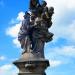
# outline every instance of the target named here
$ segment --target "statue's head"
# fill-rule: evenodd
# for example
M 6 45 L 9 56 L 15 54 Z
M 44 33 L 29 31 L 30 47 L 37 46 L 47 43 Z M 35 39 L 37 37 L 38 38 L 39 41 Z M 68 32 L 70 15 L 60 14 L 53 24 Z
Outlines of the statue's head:
M 52 7 L 49 8 L 49 13 L 55 14 L 54 13 L 54 8 Z
M 30 15 L 26 10 L 24 17 L 26 19 L 28 17 L 30 17 Z
M 54 11 L 54 8 L 52 7 L 49 8 L 50 11 Z
M 45 7 L 47 5 L 46 1 L 42 1 L 41 4 L 41 6 Z
M 37 4 L 37 0 L 31 0 L 32 5 L 36 5 Z
M 39 0 L 30 0 L 30 9 L 37 6 L 38 3 L 39 5 Z

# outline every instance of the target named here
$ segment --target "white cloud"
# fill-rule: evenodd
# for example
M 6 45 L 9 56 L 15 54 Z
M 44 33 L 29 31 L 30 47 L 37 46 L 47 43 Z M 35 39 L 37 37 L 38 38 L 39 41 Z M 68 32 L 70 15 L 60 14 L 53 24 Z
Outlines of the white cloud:
M 66 59 L 68 57 L 72 58 L 71 57 L 75 58 L 75 46 L 71 45 L 67 46 L 65 46 L 59 47 L 49 48 L 51 49 L 48 49 L 52 51 L 48 53 L 46 57 L 47 58 L 48 57 L 50 59 L 56 59 L 60 57 L 65 57 L 63 56 L 67 57 L 63 59 Z
M 61 48 L 55 48 L 56 53 L 59 53 L 57 54 L 65 56 L 70 57 L 74 57 L 75 59 L 75 46 L 65 46 Z
M 23 19 L 24 13 L 25 12 L 21 12 L 17 15 L 19 16 L 15 19 L 12 19 L 10 23 L 13 24 L 13 23 L 16 24 L 6 29 L 6 35 L 8 35 L 12 37 L 13 37 L 13 42 L 18 48 L 20 45 L 20 44 L 17 39 L 19 30 L 21 25 L 21 23 L 24 18 Z M 16 23 L 17 22 L 19 23 Z
M 12 68 L 12 65 L 8 64 L 9 65 L 4 65 L 0 67 L 1 70 L 8 70 Z
M 18 72 L 18 68 L 17 70 L 12 64 L 5 64 L 7 65 L 0 66 L 0 74 L 3 75 L 17 75 Z
M 69 41 L 74 42 L 75 42 L 75 32 L 74 34 L 75 30 L 75 19 L 71 24 L 65 25 L 60 25 L 54 26 L 49 30 L 52 31 L 54 34 L 54 41 L 53 39 L 54 42 L 58 40 L 59 38 L 63 38 Z
M 50 67 L 53 68 L 57 67 L 63 64 L 62 61 L 58 60 L 52 60 L 48 61 L 50 62 Z
M 4 56 L 0 56 L 0 60 L 6 60 L 6 57 Z
M 21 22 L 11 27 L 7 28 L 6 33 L 8 35 L 15 38 L 16 36 L 17 38 L 18 34 L 21 24 Z
M 61 8 L 65 7 L 64 10 L 66 8 L 70 9 L 74 9 L 75 7 L 75 0 L 44 0 L 46 1 L 48 6 L 51 7 L 49 6 L 53 6 L 58 9 Z M 62 10 L 62 9 L 61 9 L 61 10 Z
M 75 0 L 69 0 L 65 1 L 68 2 L 66 4 L 69 9 L 75 9 Z
M 48 52 L 46 54 L 46 58 L 49 59 L 51 69 L 52 68 L 56 68 L 61 66 L 62 65 L 72 64 L 74 61 L 73 62 L 72 58 L 75 58 L 75 46 L 64 46 L 60 47 L 57 47 L 49 48 Z
M 21 25 L 21 21 L 25 18 L 22 17 L 24 16 L 24 12 L 20 12 L 15 20 L 13 18 L 10 23 L 16 23 L 16 24 L 8 28 L 7 27 L 6 34 L 11 36 L 12 37 L 17 37 L 18 35 L 19 29 Z M 16 21 L 19 21 L 17 24 Z
M 24 12 L 20 12 L 18 15 L 17 20 L 21 21 L 25 18 L 23 17 L 25 13 Z
M 19 43 L 18 38 L 17 38 L 13 39 L 14 46 L 15 44 L 19 49 L 20 45 L 20 41 Z

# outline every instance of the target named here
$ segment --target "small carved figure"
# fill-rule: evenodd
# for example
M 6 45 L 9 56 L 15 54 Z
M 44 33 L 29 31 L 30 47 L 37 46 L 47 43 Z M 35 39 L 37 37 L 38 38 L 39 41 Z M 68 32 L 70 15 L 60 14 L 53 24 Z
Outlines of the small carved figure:
M 41 23 L 43 30 L 43 31 L 45 38 L 45 42 L 47 42 L 51 41 L 54 34 L 48 31 L 49 27 L 51 27 L 52 23 L 51 19 L 52 21 L 51 17 L 52 19 L 52 15 L 53 13 L 52 12 L 54 12 L 54 10 L 51 11 L 51 8 L 50 11 L 46 5 L 48 4 L 44 1 L 42 1 L 41 5 L 42 9 L 42 13 L 41 16 L 42 20 Z M 50 12 L 51 12 L 51 13 L 50 13 Z
M 41 5 L 42 9 L 42 15 L 40 16 L 44 15 L 46 17 L 44 18 L 49 18 L 48 9 L 49 8 L 45 5 L 47 5 L 46 1 L 42 1 Z

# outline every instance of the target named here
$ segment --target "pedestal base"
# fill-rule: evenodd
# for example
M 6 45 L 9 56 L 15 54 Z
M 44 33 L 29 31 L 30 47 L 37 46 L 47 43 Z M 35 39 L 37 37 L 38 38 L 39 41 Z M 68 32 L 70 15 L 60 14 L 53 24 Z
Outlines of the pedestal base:
M 47 75 L 45 74 L 45 70 L 49 65 L 49 61 L 44 59 L 45 58 L 38 58 L 33 55 L 30 53 L 28 54 L 24 54 L 21 59 L 18 60 L 13 63 L 19 68 L 19 74 L 17 75 Z M 29 58 L 28 56 L 29 54 Z M 25 58 L 25 56 L 26 56 L 26 57 Z M 24 57 L 24 58 L 23 59 L 23 57 Z
M 23 73 L 17 75 L 47 75 L 45 74 L 28 74 L 24 73 L 22 74 Z
M 22 74 L 17 74 L 20 75 L 47 75 L 45 74 L 32 74 L 20 73 Z

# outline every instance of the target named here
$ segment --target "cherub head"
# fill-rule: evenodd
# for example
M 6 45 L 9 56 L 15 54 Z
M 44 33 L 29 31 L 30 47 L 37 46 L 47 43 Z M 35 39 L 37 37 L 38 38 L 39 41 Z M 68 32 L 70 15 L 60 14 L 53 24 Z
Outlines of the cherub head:
M 32 8 L 37 6 L 38 3 L 39 5 L 39 0 L 30 0 L 30 9 L 32 9 Z

